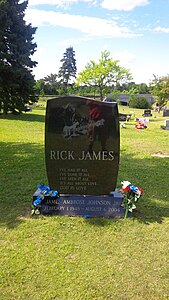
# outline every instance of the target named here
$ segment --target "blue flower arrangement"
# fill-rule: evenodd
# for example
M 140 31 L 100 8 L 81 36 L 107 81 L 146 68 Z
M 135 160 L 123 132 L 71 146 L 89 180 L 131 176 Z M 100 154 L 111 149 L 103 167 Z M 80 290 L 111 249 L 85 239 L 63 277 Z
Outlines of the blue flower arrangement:
M 45 196 L 55 197 L 59 197 L 59 194 L 57 190 L 51 190 L 49 186 L 45 186 L 44 184 L 38 184 L 38 191 L 37 189 L 35 198 L 32 203 L 32 208 L 31 215 L 39 215 L 41 212 L 41 206 L 43 199 L 44 201 Z

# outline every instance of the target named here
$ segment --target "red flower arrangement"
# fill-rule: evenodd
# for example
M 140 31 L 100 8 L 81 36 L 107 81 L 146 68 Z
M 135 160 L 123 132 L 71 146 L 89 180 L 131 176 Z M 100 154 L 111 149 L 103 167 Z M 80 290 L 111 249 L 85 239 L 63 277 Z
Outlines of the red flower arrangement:
M 136 207 L 136 203 L 141 196 L 142 196 L 143 192 L 143 190 L 142 189 L 137 187 L 133 185 L 128 181 L 123 181 L 122 183 L 121 181 L 122 187 L 120 190 L 120 192 L 124 195 L 123 200 L 121 205 L 125 207 L 126 209 L 124 218 L 126 218 L 128 214 L 128 212 L 132 212 Z
M 135 128 L 138 129 L 143 129 L 147 128 L 147 125 L 140 121 L 139 121 L 135 124 Z

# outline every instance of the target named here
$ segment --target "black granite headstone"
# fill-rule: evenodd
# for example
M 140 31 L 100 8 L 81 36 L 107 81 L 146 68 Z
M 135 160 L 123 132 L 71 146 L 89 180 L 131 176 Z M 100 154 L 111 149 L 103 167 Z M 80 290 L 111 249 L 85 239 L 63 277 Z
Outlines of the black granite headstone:
M 119 121 L 126 121 L 127 119 L 127 114 L 124 114 L 120 113 L 119 116 Z
M 114 192 L 116 188 L 119 165 L 119 149 L 120 145 L 119 122 L 119 117 L 117 103 L 108 103 L 82 97 L 70 96 L 64 96 L 48 100 L 46 112 L 45 141 L 45 153 L 47 174 L 50 188 L 59 191 L 60 196 L 55 202 L 45 197 L 41 205 L 41 213 L 46 214 L 73 215 L 102 216 L 115 217 L 123 217 L 125 209 L 120 206 L 122 199 L 122 195 L 118 193 Z
M 87 98 L 66 96 L 48 100 L 47 104 L 46 117 L 45 145 L 47 174 L 50 188 L 59 190 L 60 194 L 89 195 L 106 195 L 115 190 L 116 186 L 119 164 L 119 124 L 117 103 L 107 103 L 99 101 L 95 101 Z
M 143 115 L 141 116 L 148 117 L 152 116 L 151 109 L 145 109 Z

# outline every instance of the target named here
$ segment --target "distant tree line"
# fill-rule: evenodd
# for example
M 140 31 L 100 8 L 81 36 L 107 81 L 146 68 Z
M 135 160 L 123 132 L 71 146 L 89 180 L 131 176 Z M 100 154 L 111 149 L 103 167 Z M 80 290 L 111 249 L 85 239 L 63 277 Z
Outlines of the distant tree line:
M 108 51 L 101 52 L 101 57 L 98 63 L 92 60 L 88 63 L 84 70 L 78 74 L 78 77 L 76 77 L 76 66 L 75 53 L 73 47 L 69 47 L 64 54 L 62 61 L 61 59 L 62 65 L 59 70 L 58 74 L 51 74 L 43 78 L 36 81 L 35 88 L 36 93 L 41 96 L 46 95 L 78 94 L 83 96 L 84 95 L 90 95 L 94 97 L 98 96 L 102 100 L 105 95 L 111 93 L 115 95 L 119 92 L 120 93 L 131 93 L 135 94 L 139 93 L 142 94 L 149 93 L 149 87 L 144 83 L 140 84 L 136 84 L 129 81 L 133 78 L 128 70 L 118 65 L 119 61 L 117 60 L 113 61 Z
M 34 87 L 37 95 L 43 96 L 48 95 L 62 95 L 63 93 L 63 89 L 58 79 L 57 74 L 51 74 L 41 79 L 37 80 Z M 133 82 L 130 82 L 125 84 L 119 85 L 112 85 L 104 89 L 103 88 L 104 95 L 108 94 L 112 94 L 112 98 L 113 96 L 117 98 L 116 94 L 124 93 L 125 94 L 150 94 L 151 90 L 149 86 L 145 83 L 137 84 Z M 68 85 L 67 90 L 68 94 L 90 95 L 94 97 L 100 97 L 99 91 L 99 87 L 95 85 L 91 86 L 85 84 L 83 85 L 77 85 L 76 83 L 72 83 Z M 52 79 L 55 78 L 54 80 Z
M 120 94 L 129 94 L 129 106 L 136 108 L 151 108 L 151 105 L 146 98 L 143 94 L 152 94 L 156 99 L 156 103 L 160 112 L 162 107 L 166 105 L 169 98 L 169 76 L 159 77 L 154 76 L 154 78 L 148 86 L 146 83 L 135 84 L 132 80 L 132 76 L 129 70 L 120 66 L 118 60 L 114 60 L 110 57 L 110 53 L 108 51 L 104 51 L 101 53 L 101 57 L 98 62 L 91 60 L 86 66 L 83 71 L 79 73 L 76 78 L 76 67 L 75 52 L 72 47 L 68 47 L 63 55 L 62 64 L 59 70 L 58 74 L 51 74 L 37 81 L 34 87 L 35 91 L 38 96 L 53 95 L 77 95 L 91 97 L 95 99 L 103 100 L 104 96 L 109 95 L 114 101 L 118 101 Z M 142 97 L 136 95 L 143 95 Z

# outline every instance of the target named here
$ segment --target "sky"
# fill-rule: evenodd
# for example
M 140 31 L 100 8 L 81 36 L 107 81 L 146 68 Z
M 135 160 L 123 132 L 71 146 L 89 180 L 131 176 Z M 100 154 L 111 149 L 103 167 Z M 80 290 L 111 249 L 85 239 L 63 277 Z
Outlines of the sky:
M 37 43 L 37 50 L 31 58 L 39 63 L 33 71 L 36 80 L 41 79 L 50 74 L 57 74 L 62 63 L 60 62 L 67 48 L 72 47 L 75 52 L 75 56 L 77 69 L 77 74 L 82 71 L 90 60 L 98 61 L 101 57 L 101 53 L 105 50 L 109 51 L 113 60 L 119 60 L 119 65 L 130 70 L 134 83 L 144 83 L 149 84 L 153 78 L 153 74 L 157 76 L 165 76 L 169 74 L 169 0 L 29 0 L 28 6 L 25 12 L 25 18 L 26 22 L 37 28 L 33 41 Z

